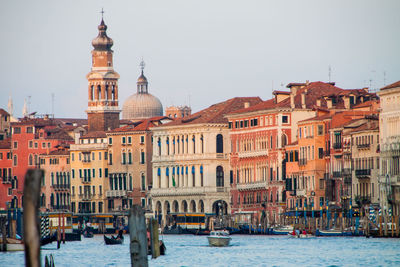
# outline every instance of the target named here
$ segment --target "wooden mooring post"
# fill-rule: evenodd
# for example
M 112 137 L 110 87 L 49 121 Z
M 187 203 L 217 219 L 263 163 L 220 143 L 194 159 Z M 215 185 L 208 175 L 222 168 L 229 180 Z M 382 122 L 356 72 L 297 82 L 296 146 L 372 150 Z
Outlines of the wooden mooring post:
M 129 212 L 129 221 L 130 243 L 131 266 L 140 267 L 147 267 L 148 265 L 147 253 L 148 249 L 147 244 L 147 234 L 145 218 L 143 210 L 140 205 L 134 205 Z
M 159 232 L 158 230 L 159 226 L 157 220 L 153 219 L 151 219 L 149 223 L 150 233 L 151 248 L 152 258 L 156 258 L 160 256 L 160 251 Z
M 5 216 L 0 216 L 0 223 L 2 235 L 2 246 L 0 247 L 0 251 L 7 251 L 7 232 L 6 227 L 7 217 Z
M 44 170 L 34 169 L 36 170 L 28 170 L 25 177 L 24 192 L 24 199 L 23 206 L 24 210 L 23 214 L 24 228 L 25 261 L 25 265 L 29 267 L 40 267 L 40 228 L 38 216 L 38 210 L 40 203 L 40 198 L 41 180 L 44 175 Z

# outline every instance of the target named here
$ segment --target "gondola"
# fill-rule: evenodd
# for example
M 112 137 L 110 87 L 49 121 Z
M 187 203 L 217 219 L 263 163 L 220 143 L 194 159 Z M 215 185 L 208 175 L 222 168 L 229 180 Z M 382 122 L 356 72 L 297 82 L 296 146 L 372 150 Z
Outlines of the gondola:
M 117 237 L 111 236 L 111 238 L 110 238 L 105 235 L 104 236 L 104 240 L 106 245 L 113 245 L 122 244 L 124 240 L 123 236 L 119 237 L 119 236 Z

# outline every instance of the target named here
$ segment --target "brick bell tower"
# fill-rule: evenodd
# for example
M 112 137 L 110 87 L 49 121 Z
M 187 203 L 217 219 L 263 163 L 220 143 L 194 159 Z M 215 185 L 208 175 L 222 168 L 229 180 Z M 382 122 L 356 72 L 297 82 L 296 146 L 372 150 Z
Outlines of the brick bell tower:
M 86 111 L 88 115 L 88 124 L 89 132 L 94 131 L 105 131 L 119 127 L 119 117 L 120 111 L 118 107 L 118 84 L 119 74 L 113 70 L 113 51 L 111 48 L 113 44 L 113 40 L 107 36 L 106 32 L 107 28 L 102 17 L 100 25 L 98 26 L 99 34 L 92 42 L 93 49 L 92 52 L 92 65 L 91 72 L 86 77 L 88 80 L 88 108 Z

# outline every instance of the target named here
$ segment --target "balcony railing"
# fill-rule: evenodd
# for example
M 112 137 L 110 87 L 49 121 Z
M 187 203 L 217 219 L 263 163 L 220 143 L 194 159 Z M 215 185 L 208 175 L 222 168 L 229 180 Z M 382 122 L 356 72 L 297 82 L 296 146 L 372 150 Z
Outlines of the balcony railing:
M 341 149 L 342 147 L 342 143 L 334 143 L 333 146 L 334 149 Z
M 340 171 L 335 171 L 332 173 L 333 177 L 334 178 L 338 178 L 342 177 L 342 172 Z
M 352 175 L 352 171 L 351 168 L 344 168 L 343 171 L 343 176 L 351 176 Z
M 360 149 L 370 148 L 370 144 L 369 143 L 367 144 L 359 144 L 358 143 L 357 148 Z
M 106 197 L 126 197 L 126 195 L 127 195 L 125 190 L 109 190 L 107 191 L 106 192 Z
M 299 159 L 299 165 L 302 166 L 307 164 L 307 159 L 303 158 L 301 159 Z
M 237 184 L 237 189 L 240 190 L 246 190 L 259 189 L 266 188 L 266 181 L 260 181 L 262 182 L 245 183 L 243 183 Z
M 7 176 L 2 178 L 3 179 L 2 183 L 5 184 L 10 184 L 12 179 L 12 177 L 11 176 Z
M 296 196 L 305 196 L 306 194 L 306 190 L 304 189 L 297 189 L 296 192 Z
M 89 178 L 82 178 L 81 181 L 84 185 L 85 184 L 91 183 L 91 179 Z
M 357 178 L 366 178 L 370 176 L 371 174 L 371 169 L 357 169 L 359 170 L 355 170 L 355 174 Z
M 84 194 L 83 193 L 82 199 L 83 201 L 87 200 L 91 200 L 92 196 L 92 194 L 88 193 Z

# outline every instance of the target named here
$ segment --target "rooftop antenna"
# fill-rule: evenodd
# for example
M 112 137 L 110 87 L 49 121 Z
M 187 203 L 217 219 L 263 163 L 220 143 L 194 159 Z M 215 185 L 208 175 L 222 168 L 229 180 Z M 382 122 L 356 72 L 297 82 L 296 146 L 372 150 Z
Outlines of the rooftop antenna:
M 331 74 L 332 68 L 331 70 L 331 65 L 329 65 L 328 68 L 328 81 L 330 84 L 331 80 Z
M 386 71 L 383 71 L 383 86 L 387 85 L 386 84 Z
M 52 102 L 52 110 L 51 110 L 53 118 L 54 118 L 54 106 L 55 94 L 53 93 L 51 94 Z

